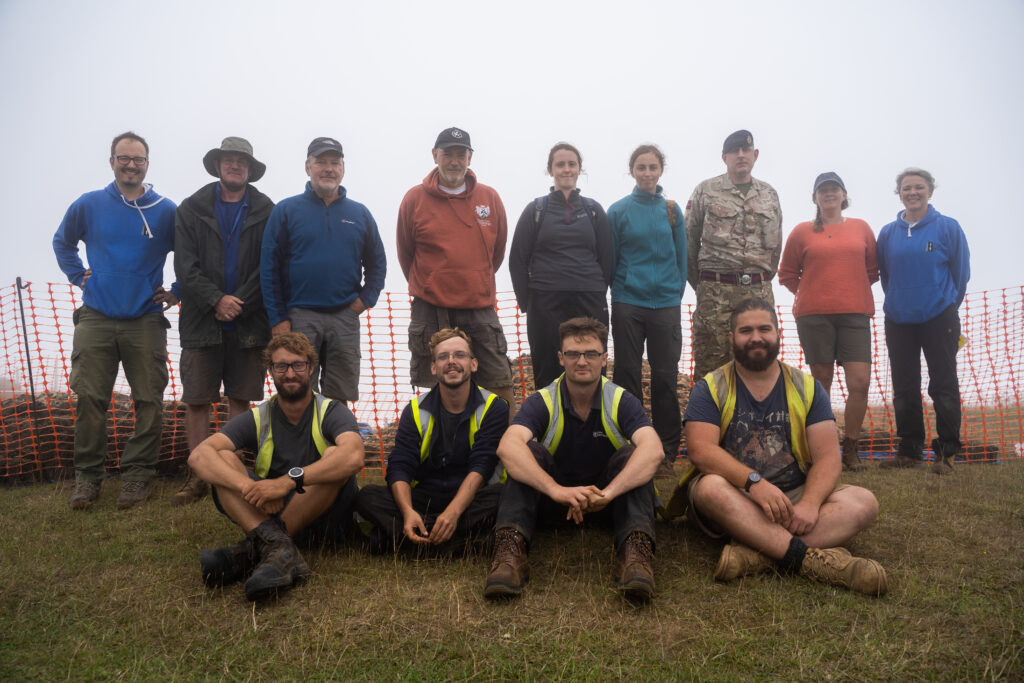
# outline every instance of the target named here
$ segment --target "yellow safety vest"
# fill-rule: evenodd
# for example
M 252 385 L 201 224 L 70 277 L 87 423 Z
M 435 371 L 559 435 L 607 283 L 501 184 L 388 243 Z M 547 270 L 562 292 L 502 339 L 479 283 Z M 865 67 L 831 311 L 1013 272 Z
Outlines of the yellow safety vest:
M 276 394 L 266 401 L 251 409 L 254 418 L 258 440 L 258 451 L 254 470 L 256 475 L 265 478 L 269 472 L 271 462 L 274 450 L 270 412 L 272 403 L 278 398 Z M 324 414 L 332 399 L 326 397 L 314 392 L 314 414 L 311 427 L 313 442 L 321 456 L 329 445 L 322 432 L 322 423 Z
M 415 396 L 410 403 L 411 412 L 420 438 L 420 463 L 424 462 L 428 457 L 434 434 L 435 421 L 434 415 L 422 407 L 420 403 L 420 396 Z M 476 386 L 484 399 L 483 403 L 476 408 L 470 420 L 469 435 L 469 445 L 472 450 L 475 443 L 475 436 L 491 406 L 498 396 L 482 387 Z M 499 464 L 489 483 L 504 483 L 507 475 Z M 416 486 L 419 481 L 414 481 L 411 485 Z
M 791 450 L 800 470 L 806 473 L 811 461 L 806 432 L 806 420 L 814 395 L 814 377 L 780 361 L 790 419 L 790 430 Z M 720 412 L 720 445 L 724 440 L 726 431 L 734 415 L 737 394 L 734 360 L 707 374 L 704 378 L 709 387 L 711 395 Z M 692 463 L 683 474 L 673 495 L 663 514 L 667 518 L 681 515 L 686 511 L 681 508 L 685 497 L 682 493 L 687 483 L 698 471 Z
M 631 442 L 622 435 L 618 420 L 618 410 L 622 395 L 626 392 L 623 388 L 602 377 L 601 382 L 601 421 L 604 432 L 616 450 Z M 564 373 L 552 383 L 538 391 L 547 407 L 549 418 L 548 427 L 540 443 L 553 455 L 559 446 L 564 430 L 565 419 L 560 400 L 560 384 L 564 378 Z

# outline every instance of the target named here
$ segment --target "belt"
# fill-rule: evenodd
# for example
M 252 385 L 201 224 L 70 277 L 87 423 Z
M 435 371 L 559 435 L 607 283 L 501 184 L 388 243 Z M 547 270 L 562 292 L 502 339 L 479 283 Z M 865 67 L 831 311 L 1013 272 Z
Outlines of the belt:
M 711 271 L 701 271 L 699 275 L 699 280 L 703 281 L 718 282 L 726 284 L 736 284 L 745 285 L 758 284 L 772 280 L 773 273 L 764 272 L 751 274 L 745 273 L 740 274 L 726 273 L 719 273 Z

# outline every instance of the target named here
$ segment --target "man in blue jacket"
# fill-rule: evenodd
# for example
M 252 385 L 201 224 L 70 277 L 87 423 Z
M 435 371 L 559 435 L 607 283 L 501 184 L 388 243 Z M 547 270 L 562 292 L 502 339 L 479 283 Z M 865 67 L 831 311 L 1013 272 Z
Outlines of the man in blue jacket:
M 263 177 L 267 167 L 253 156 L 252 144 L 240 137 L 226 137 L 219 148 L 211 149 L 203 158 L 204 169 L 219 181 L 207 184 L 182 202 L 176 213 L 174 265 L 183 292 L 180 324 L 182 401 L 186 404 L 186 437 L 191 452 L 209 435 L 210 405 L 219 401 L 222 381 L 230 419 L 249 409 L 250 402 L 262 400 L 266 374 L 261 354 L 271 334 L 260 291 L 260 254 L 264 230 L 274 203 L 251 184 Z M 172 500 L 173 506 L 193 503 L 207 494 L 207 485 L 190 470 L 187 480 Z
M 493 524 L 502 485 L 490 482 L 498 461 L 496 449 L 508 423 L 509 407 L 503 399 L 473 383 L 472 376 L 479 366 L 472 354 L 470 337 L 458 328 L 443 328 L 428 340 L 432 358 L 431 370 L 438 383 L 426 395 L 413 399 L 401 416 L 393 450 L 389 457 L 386 478 L 389 487 L 371 485 L 362 488 L 356 498 L 356 510 L 373 524 L 371 550 L 378 552 L 397 547 L 406 541 L 446 554 L 459 552 L 475 539 L 488 537 Z
M 149 149 L 145 139 L 130 131 L 113 139 L 109 163 L 116 179 L 104 189 L 84 194 L 70 206 L 54 237 L 53 246 L 59 266 L 71 282 L 83 289 L 83 304 L 73 315 L 75 325 L 70 386 L 77 396 L 74 455 L 76 486 L 69 502 L 72 509 L 86 509 L 98 499 L 107 457 L 106 416 L 120 362 L 131 389 L 135 413 L 135 433 L 125 445 L 120 461 L 123 486 L 116 505 L 121 510 L 143 502 L 148 497 L 160 450 L 164 390 L 167 383 L 166 329 L 170 326 L 162 311 L 178 303 L 180 292 L 176 282 L 168 292 L 162 286 L 166 256 L 173 249 L 175 205 L 143 182 L 149 166 Z M 87 269 L 79 256 L 78 242 L 86 243 Z
M 342 146 L 336 139 L 318 136 L 308 147 L 305 168 L 310 179 L 304 193 L 282 200 L 271 213 L 264 235 L 261 253 L 261 289 L 273 336 L 291 331 L 305 333 L 319 354 L 320 366 L 312 375 L 313 390 L 342 401 L 357 401 L 360 366 L 359 315 L 375 305 L 386 276 L 386 256 L 375 220 L 365 206 L 350 199 L 341 184 L 345 170 Z

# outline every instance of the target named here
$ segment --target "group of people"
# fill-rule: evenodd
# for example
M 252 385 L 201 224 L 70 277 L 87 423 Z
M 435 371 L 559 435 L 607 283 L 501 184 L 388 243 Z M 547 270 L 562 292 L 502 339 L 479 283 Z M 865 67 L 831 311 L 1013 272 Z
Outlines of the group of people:
M 348 402 L 358 399 L 360 314 L 377 302 L 387 265 L 378 228 L 368 208 L 346 196 L 342 145 L 334 138 L 315 138 L 306 149 L 306 192 L 275 204 L 252 185 L 266 172 L 246 140 L 231 136 L 204 156 L 203 167 L 216 179 L 177 206 L 144 183 L 149 162 L 147 142 L 130 131 L 112 140 L 110 160 L 114 182 L 73 202 L 53 239 L 54 251 L 69 280 L 83 289 L 83 306 L 76 311 L 71 386 L 77 397 L 72 509 L 86 509 L 98 500 L 106 459 L 105 415 L 120 362 L 132 390 L 137 426 L 122 455 L 120 509 L 146 500 L 159 452 L 163 392 L 167 382 L 165 309 L 180 302 L 181 369 L 191 470 L 174 503 L 187 505 L 213 489 L 214 504 L 246 532 L 239 544 L 201 553 L 202 578 L 213 586 L 244 579 L 248 598 L 261 599 L 310 575 L 296 538 L 338 539 L 352 531 L 353 509 L 369 548 L 378 553 L 409 545 L 447 554 L 493 547 L 485 596 L 517 596 L 529 578 L 528 549 L 536 525 L 604 521 L 615 533 L 615 583 L 625 595 L 644 601 L 654 596 L 654 472 L 678 456 L 682 429 L 676 387 L 681 344 L 681 299 L 687 281 L 698 293 L 692 331 L 696 374 L 684 421 L 691 465 L 669 504 L 712 536 L 728 537 L 715 576 L 722 581 L 774 567 L 879 596 L 887 590 L 886 571 L 875 561 L 853 556 L 840 546 L 876 518 L 877 502 L 868 490 L 838 484 L 840 468 L 860 468 L 855 442 L 865 410 L 870 358 L 871 283 L 882 277 L 900 448 L 893 467 L 921 466 L 924 446 L 919 354 L 926 352 L 938 424 L 933 471 L 945 473 L 960 446 L 956 348 L 970 258 L 962 229 L 929 205 L 935 179 L 921 169 L 907 169 L 896 182 L 906 210 L 875 239 L 865 222 L 841 216 L 848 203 L 844 183 L 834 172 L 819 175 L 812 192 L 818 218 L 793 230 L 782 259 L 781 211 L 775 190 L 750 174 L 759 154 L 748 131 L 735 131 L 722 144 L 726 173 L 699 184 L 684 209 L 662 195 L 665 156 L 656 145 L 641 145 L 628 160 L 634 191 L 605 210 L 577 189 L 583 156 L 570 143 L 555 144 L 547 159 L 554 186 L 524 209 L 513 234 L 508 263 L 519 306 L 526 314 L 536 390 L 516 412 L 506 341 L 496 314 L 495 273 L 504 259 L 507 225 L 501 198 L 469 169 L 473 153 L 468 132 L 454 127 L 440 132 L 431 151 L 436 167 L 402 199 L 395 238 L 412 300 L 409 340 L 411 382 L 428 390 L 403 410 L 383 486 L 355 486 L 365 454 Z M 771 285 L 775 272 L 796 295 L 795 315 L 811 375 L 778 361 L 779 335 Z M 850 392 L 842 457 L 828 391 L 836 361 L 843 366 Z M 209 437 L 209 406 L 219 399 L 222 382 L 232 420 Z M 651 419 L 642 408 L 641 363 L 645 348 L 651 371 Z M 163 289 L 163 262 L 173 249 L 177 283 Z M 616 352 L 612 382 L 605 377 L 609 320 Z M 268 371 L 278 393 L 255 407 Z M 237 451 L 255 451 L 254 467 L 247 468 Z M 78 255 L 79 241 L 86 244 L 88 269 Z

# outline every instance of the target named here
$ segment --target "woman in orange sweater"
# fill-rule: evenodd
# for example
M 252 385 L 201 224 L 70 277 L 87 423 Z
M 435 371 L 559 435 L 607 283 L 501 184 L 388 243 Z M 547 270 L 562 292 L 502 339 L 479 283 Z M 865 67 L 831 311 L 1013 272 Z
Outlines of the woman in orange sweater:
M 826 172 L 816 177 L 811 200 L 818 206 L 815 221 L 801 223 L 794 228 L 787 240 L 779 269 L 779 281 L 795 294 L 794 312 L 801 344 L 812 375 L 830 392 L 836 361 L 843 365 L 849 395 L 844 411 L 845 435 L 842 444 L 843 470 L 858 470 L 864 467 L 858 455 L 857 441 L 866 411 L 872 352 L 870 322 L 875 310 L 871 287 L 879 278 L 875 237 L 867 223 L 859 219 L 843 217 L 842 211 L 849 206 L 845 185 L 835 172 Z

